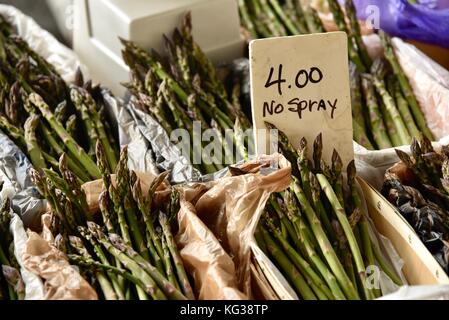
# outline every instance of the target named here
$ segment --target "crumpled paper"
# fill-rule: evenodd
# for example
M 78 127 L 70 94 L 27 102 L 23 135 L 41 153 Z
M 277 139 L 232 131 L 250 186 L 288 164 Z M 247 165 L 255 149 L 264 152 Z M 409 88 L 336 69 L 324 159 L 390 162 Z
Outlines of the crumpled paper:
M 46 239 L 33 231 L 29 231 L 25 250 L 22 256 L 24 266 L 30 271 L 44 280 L 45 300 L 97 300 L 98 297 L 95 291 L 86 280 L 82 278 L 76 267 L 70 265 L 65 255 L 55 247 Z
M 2 193 L 2 197 L 7 197 L 11 199 L 12 206 L 13 210 L 21 216 L 26 225 L 36 225 L 36 217 L 45 207 L 45 201 L 39 199 L 37 190 L 34 187 L 27 172 L 32 166 L 28 159 L 22 152 L 7 136 L 0 132 L 0 178 L 4 183 Z
M 101 193 L 104 189 L 103 180 L 96 180 L 94 181 L 88 182 L 82 185 L 82 188 L 86 195 L 86 199 L 90 212 L 95 213 L 99 212 L 99 204 L 98 200 Z M 157 175 L 151 172 L 140 172 L 136 171 L 136 174 L 140 181 L 141 188 L 142 190 L 142 194 L 147 194 L 152 182 Z M 160 193 L 167 190 L 169 186 L 166 182 L 162 182 L 156 191 Z M 116 176 L 114 173 L 111 177 L 111 183 L 116 187 Z
M 383 296 L 377 300 L 449 300 L 449 285 L 438 285 L 426 286 L 405 286 L 401 287 L 398 291 L 389 295 Z
M 189 183 L 176 186 L 180 193 L 180 200 L 181 208 L 178 215 L 178 231 L 175 238 L 188 273 L 194 280 L 194 291 L 197 298 L 206 300 L 241 299 L 247 299 L 252 297 L 251 266 L 251 251 L 249 243 L 260 215 L 270 194 L 275 192 L 284 190 L 290 183 L 291 168 L 286 159 L 278 154 L 270 156 L 261 156 L 254 160 L 237 166 L 241 171 L 249 174 L 232 176 L 229 170 L 225 170 L 215 177 L 209 176 L 206 182 Z M 98 180 L 82 185 L 86 193 L 89 207 L 94 211 L 98 209 L 98 196 L 102 188 L 102 181 Z M 147 190 L 155 176 L 151 173 L 144 173 L 136 172 L 142 184 L 143 194 Z M 155 203 L 166 200 L 170 186 L 162 185 L 157 189 Z
M 224 250 L 219 241 L 197 215 L 194 205 L 184 199 L 181 199 L 181 208 L 178 214 L 178 219 L 179 229 L 176 239 L 186 270 L 193 278 L 195 282 L 194 289 L 199 300 L 244 300 L 248 297 L 237 289 L 238 285 L 236 277 L 236 268 L 230 255 Z
M 234 276 L 239 290 L 248 297 L 252 299 L 251 264 L 251 254 L 250 241 L 269 195 L 273 192 L 279 192 L 288 187 L 291 179 L 291 167 L 287 160 L 278 153 L 271 156 L 261 156 L 252 161 L 243 164 L 237 167 L 243 172 L 253 172 L 253 173 L 236 176 L 227 175 L 215 181 L 211 181 L 201 185 L 208 187 L 206 191 L 196 184 L 196 191 L 188 190 L 190 199 L 198 199 L 193 202 L 197 217 L 211 230 L 223 248 L 232 258 L 235 268 Z M 200 275 L 215 267 L 213 262 L 221 259 L 219 254 L 211 252 L 211 257 L 208 264 L 201 265 Z M 194 264 L 196 257 L 192 250 L 182 251 L 183 257 L 187 264 Z M 201 280 L 201 286 L 207 288 L 214 279 L 206 278 Z M 209 292 L 212 295 L 205 298 L 216 299 L 219 293 Z M 193 208 L 185 207 L 180 212 L 184 212 L 193 212 Z M 177 239 L 182 240 L 182 236 L 178 235 Z M 182 243 L 187 244 L 186 239 Z M 225 276 L 229 277 L 228 271 Z M 200 282 L 197 278 L 195 282 Z
M 130 169 L 138 171 L 148 171 L 149 169 L 153 172 L 171 170 L 171 179 L 173 183 L 179 183 L 187 181 L 198 181 L 201 176 L 200 172 L 191 165 L 189 160 L 181 152 L 171 141 L 167 133 L 158 122 L 154 120 L 151 116 L 136 108 L 132 97 L 125 106 L 117 115 L 120 131 L 120 140 L 122 145 L 129 144 L 129 159 Z M 154 159 L 153 167 L 149 168 L 147 164 L 148 161 L 142 162 L 143 159 Z
M 13 235 L 14 247 L 14 254 L 20 267 L 20 271 L 23 281 L 25 285 L 25 300 L 43 300 L 45 296 L 45 291 L 43 283 L 41 278 L 26 268 L 23 259 L 23 253 L 25 252 L 28 236 L 23 226 L 23 222 L 17 214 L 14 214 L 10 224 L 10 230 Z

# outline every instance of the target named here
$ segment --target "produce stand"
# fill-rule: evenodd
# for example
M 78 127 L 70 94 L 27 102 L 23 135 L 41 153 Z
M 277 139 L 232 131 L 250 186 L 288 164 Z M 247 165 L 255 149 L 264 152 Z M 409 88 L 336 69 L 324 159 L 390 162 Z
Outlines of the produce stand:
M 97 0 L 74 0 L 73 49 L 65 46 L 13 6 L 0 6 L 0 300 L 219 300 L 223 301 L 318 300 L 447 299 L 449 292 L 449 124 L 449 77 L 443 49 L 391 36 L 381 29 L 369 31 L 357 13 L 360 3 L 354 0 L 320 2 L 288 0 Z M 178 314 L 196 315 L 199 309 L 183 304 Z M 257 312 L 266 312 L 264 303 Z

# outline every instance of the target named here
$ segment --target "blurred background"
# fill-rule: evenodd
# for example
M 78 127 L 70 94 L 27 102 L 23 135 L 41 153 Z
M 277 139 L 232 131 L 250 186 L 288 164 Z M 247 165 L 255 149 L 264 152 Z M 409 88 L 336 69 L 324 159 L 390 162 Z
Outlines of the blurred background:
M 32 17 L 45 29 L 55 35 L 58 40 L 71 47 L 72 45 L 73 17 L 73 0 L 0 0 L 0 4 L 8 4 L 16 7 L 27 15 Z M 449 69 L 449 48 L 443 48 L 420 41 L 408 39 L 408 41 L 412 43 L 422 50 L 433 59 L 445 67 Z M 449 4 L 449 0 L 421 0 L 415 2 L 428 3 L 437 2 L 443 4 L 447 7 Z M 302 0 L 300 1 L 317 3 L 324 2 L 321 0 Z M 386 4 L 389 1 L 394 2 L 400 0 L 384 0 Z M 363 0 L 358 1 L 364 4 Z
M 71 0 L 32 0 L 34 1 L 26 0 L 0 0 L 0 4 L 6 4 L 15 6 L 24 13 L 34 18 L 37 23 L 57 37 L 61 41 L 67 45 L 71 45 L 71 35 L 72 11 Z

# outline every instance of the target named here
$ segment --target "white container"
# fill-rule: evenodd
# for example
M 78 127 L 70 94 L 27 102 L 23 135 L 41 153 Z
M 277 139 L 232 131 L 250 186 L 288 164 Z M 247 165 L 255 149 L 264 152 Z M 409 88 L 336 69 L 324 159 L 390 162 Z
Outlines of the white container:
M 240 34 L 240 24 L 237 3 L 231 0 L 75 0 L 74 17 L 74 49 L 81 59 L 89 68 L 94 81 L 100 82 L 108 87 L 117 95 L 122 95 L 125 90 L 119 83 L 129 81 L 129 71 L 122 59 L 121 54 L 122 45 L 117 37 L 121 37 L 135 42 L 145 49 L 154 49 L 161 51 L 163 45 L 162 34 L 171 34 L 175 27 L 179 26 L 183 16 L 191 10 L 193 23 L 193 34 L 196 40 L 206 53 L 215 63 L 231 61 L 243 55 L 244 42 Z

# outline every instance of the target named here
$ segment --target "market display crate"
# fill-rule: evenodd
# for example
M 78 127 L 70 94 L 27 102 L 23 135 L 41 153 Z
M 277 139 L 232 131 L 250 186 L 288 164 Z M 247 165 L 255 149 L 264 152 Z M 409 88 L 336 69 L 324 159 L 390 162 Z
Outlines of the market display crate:
M 407 279 L 411 285 L 449 284 L 449 277 L 430 253 L 421 241 L 407 221 L 402 217 L 394 206 L 389 202 L 376 190 L 365 181 L 363 179 L 359 179 L 364 195 L 367 201 L 368 209 L 370 216 L 379 232 L 388 238 L 393 244 L 404 263 L 403 271 Z

